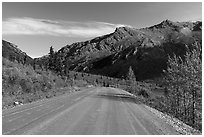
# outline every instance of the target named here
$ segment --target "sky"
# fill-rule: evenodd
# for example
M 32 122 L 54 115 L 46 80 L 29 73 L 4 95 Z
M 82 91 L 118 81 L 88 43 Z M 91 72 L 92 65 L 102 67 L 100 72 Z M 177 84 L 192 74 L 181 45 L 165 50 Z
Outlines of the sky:
M 68 44 L 92 39 L 93 38 L 113 32 L 117 27 L 130 26 L 128 27 L 141 28 L 151 26 L 159 23 L 164 20 L 168 19 L 174 21 L 183 21 L 202 20 L 202 2 L 180 2 L 182 3 L 174 2 L 153 3 L 147 2 L 142 3 L 136 2 L 94 2 L 78 2 L 74 3 L 68 2 L 19 2 L 18 3 L 12 2 L 3 2 L 2 7 L 2 38 L 17 45 L 22 50 L 32 57 L 39 57 L 45 55 L 49 52 L 49 47 L 53 46 L 56 51 Z

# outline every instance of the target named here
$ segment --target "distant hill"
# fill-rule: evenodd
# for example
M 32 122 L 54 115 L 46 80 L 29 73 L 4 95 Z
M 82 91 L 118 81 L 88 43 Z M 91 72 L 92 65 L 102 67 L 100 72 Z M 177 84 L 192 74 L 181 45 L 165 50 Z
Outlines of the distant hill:
M 2 57 L 9 59 L 11 61 L 15 61 L 22 64 L 31 64 L 31 66 L 33 62 L 33 58 L 32 58 L 29 56 L 24 52 L 20 50 L 17 46 L 17 45 L 14 44 L 6 41 L 4 40 L 2 40 Z

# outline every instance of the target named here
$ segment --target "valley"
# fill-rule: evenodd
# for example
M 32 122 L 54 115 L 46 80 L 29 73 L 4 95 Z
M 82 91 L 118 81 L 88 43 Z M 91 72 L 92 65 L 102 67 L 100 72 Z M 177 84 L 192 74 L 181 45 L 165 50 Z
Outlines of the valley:
M 15 119 L 26 122 L 19 128 L 16 128 L 19 123 L 14 123 L 14 127 L 3 117 L 3 134 L 107 134 L 176 134 L 179 132 L 165 124 L 168 128 L 164 131 L 164 129 L 154 129 L 154 124 L 150 126 L 146 126 L 149 121 L 158 119 L 163 122 L 160 118 L 156 118 L 150 111 L 145 109 L 136 103 L 138 101 L 143 105 L 148 106 L 181 121 L 197 130 L 195 134 L 199 134 L 202 129 L 202 75 L 202 22 L 174 22 L 169 20 L 165 20 L 160 23 L 149 27 L 139 29 L 128 27 L 117 27 L 114 32 L 87 41 L 74 43 L 63 47 L 56 52 L 52 47 L 48 48 L 48 54 L 38 58 L 32 58 L 20 49 L 14 44 L 2 39 L 2 103 L 3 115 L 12 114 L 15 109 L 17 113 L 21 114 L 21 108 L 32 105 L 41 100 L 46 101 L 63 98 L 62 102 L 54 100 L 59 104 L 65 104 L 65 108 L 60 114 L 48 113 L 45 117 L 45 122 L 40 124 L 47 130 L 40 131 L 41 126 L 36 126 L 39 121 L 37 120 L 30 125 L 26 123 L 29 119 L 30 115 L 25 114 L 25 118 Z M 69 131 L 63 129 L 58 129 L 53 126 L 46 126 L 54 120 L 61 121 L 69 114 L 75 119 L 80 116 L 79 122 L 75 121 L 73 125 L 68 127 Z M 76 111 L 86 108 L 90 109 L 90 112 L 84 111 L 84 115 L 70 111 L 69 110 L 72 106 L 66 105 L 73 101 L 67 101 L 64 97 L 79 96 L 87 94 L 82 103 L 76 99 L 77 104 Z M 99 106 L 103 106 L 104 111 L 111 114 L 109 118 L 106 114 L 100 114 L 97 119 L 94 114 L 99 110 L 95 110 Z M 128 130 L 119 131 L 120 127 L 122 123 L 126 123 Z M 116 123 L 111 125 L 110 130 L 104 128 L 108 125 L 108 120 L 112 120 Z M 123 114 L 122 109 L 125 108 L 130 117 L 121 118 Z M 143 114 L 149 116 L 138 122 L 138 117 Z M 84 126 L 87 122 L 91 125 L 86 132 Z M 45 103 L 49 111 L 51 107 L 49 103 Z M 92 126 L 96 128 L 93 132 L 89 132 Z M 134 108 L 138 108 L 142 111 L 135 112 Z M 55 126 L 62 126 L 59 121 Z M 79 131 L 71 130 L 77 128 L 81 129 Z M 127 124 L 130 119 L 134 122 Z M 34 110 L 39 118 L 40 114 Z M 121 94 L 125 96 L 115 97 Z M 60 105 L 53 109 L 58 109 Z M 65 120 L 63 125 L 67 125 Z M 106 121 L 101 120 L 106 118 Z M 85 123 L 81 125 L 78 123 Z M 35 119 L 35 115 L 32 116 Z

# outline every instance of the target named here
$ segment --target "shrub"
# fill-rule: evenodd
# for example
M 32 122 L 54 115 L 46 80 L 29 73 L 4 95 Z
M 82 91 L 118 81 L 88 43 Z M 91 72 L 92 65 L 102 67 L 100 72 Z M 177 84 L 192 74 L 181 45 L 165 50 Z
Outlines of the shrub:
M 28 93 L 32 92 L 33 87 L 32 86 L 33 83 L 28 79 L 21 79 L 19 83 L 23 91 L 23 92 Z
M 141 89 L 138 94 L 140 96 L 142 96 L 146 98 L 149 98 L 149 94 L 148 93 L 145 89 Z
M 8 77 L 7 81 L 8 79 L 8 84 L 12 85 L 13 86 L 19 82 L 19 77 L 18 72 L 15 71 L 15 69 L 11 69 L 10 72 L 8 69 L 8 74 L 6 75 L 8 75 L 7 79 Z

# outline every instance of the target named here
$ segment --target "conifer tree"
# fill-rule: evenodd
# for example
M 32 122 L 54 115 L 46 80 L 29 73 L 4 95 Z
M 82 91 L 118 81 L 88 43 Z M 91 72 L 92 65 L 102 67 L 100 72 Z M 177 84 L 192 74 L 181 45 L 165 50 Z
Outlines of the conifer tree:
M 51 45 L 50 49 L 49 54 L 48 69 L 53 70 L 55 69 L 55 55 L 53 47 Z
M 130 66 L 128 71 L 126 79 L 128 83 L 127 83 L 129 87 L 130 85 L 129 89 L 131 93 L 135 92 L 134 89 L 135 91 L 136 83 L 136 78 L 133 70 L 131 66 Z
M 135 81 L 136 79 L 134 72 L 132 69 L 132 67 L 130 66 L 128 71 L 126 79 L 131 81 Z

